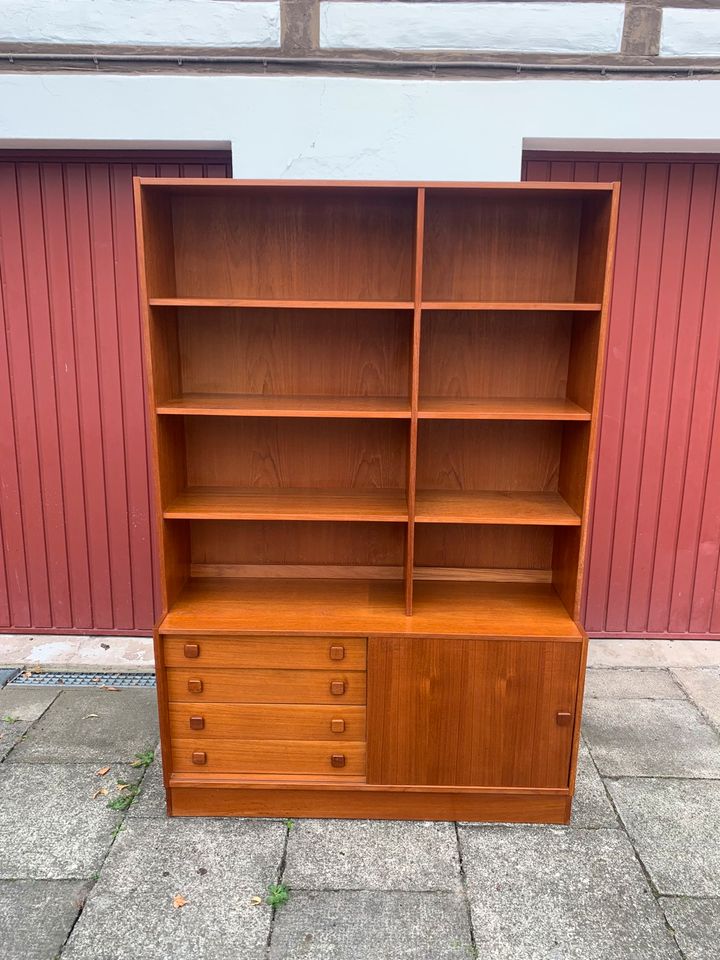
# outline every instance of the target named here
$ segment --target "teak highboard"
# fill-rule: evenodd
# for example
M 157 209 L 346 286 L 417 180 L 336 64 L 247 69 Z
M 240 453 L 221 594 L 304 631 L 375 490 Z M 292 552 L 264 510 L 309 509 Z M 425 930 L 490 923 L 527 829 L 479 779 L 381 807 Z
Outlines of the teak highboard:
M 587 642 L 578 618 L 618 194 L 614 184 L 504 184 L 260 182 L 142 179 L 134 182 L 155 467 L 163 612 L 155 636 L 164 773 L 169 812 L 175 815 L 311 816 L 564 822 L 568 819 L 574 783 Z

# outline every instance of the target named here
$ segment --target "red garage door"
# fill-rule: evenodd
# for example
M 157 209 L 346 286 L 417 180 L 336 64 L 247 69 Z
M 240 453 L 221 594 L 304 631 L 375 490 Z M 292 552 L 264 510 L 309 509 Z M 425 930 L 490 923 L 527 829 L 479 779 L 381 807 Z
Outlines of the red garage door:
M 149 504 L 148 466 L 133 221 L 132 176 L 230 176 L 229 158 L 224 155 L 104 157 L 0 154 L 0 527 L 3 549 L 0 559 L 0 630 L 147 634 L 154 620 L 154 591 Z
M 523 178 L 530 180 L 622 181 L 616 268 L 612 302 L 595 499 L 590 533 L 584 620 L 591 636 L 645 636 L 720 638 L 720 591 L 718 587 L 718 561 L 720 550 L 720 420 L 718 382 L 720 371 L 720 167 L 718 160 L 620 157 L 590 159 L 527 155 Z

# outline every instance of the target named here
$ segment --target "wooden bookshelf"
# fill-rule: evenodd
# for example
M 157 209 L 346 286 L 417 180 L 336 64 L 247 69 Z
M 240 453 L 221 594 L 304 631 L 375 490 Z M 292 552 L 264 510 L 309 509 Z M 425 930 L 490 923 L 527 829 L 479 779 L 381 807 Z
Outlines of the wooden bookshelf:
M 135 190 L 156 491 L 162 609 L 155 636 L 165 786 L 170 814 L 385 817 L 567 822 L 573 790 L 587 640 L 578 619 L 618 194 L 611 184 L 378 184 L 139 179 Z

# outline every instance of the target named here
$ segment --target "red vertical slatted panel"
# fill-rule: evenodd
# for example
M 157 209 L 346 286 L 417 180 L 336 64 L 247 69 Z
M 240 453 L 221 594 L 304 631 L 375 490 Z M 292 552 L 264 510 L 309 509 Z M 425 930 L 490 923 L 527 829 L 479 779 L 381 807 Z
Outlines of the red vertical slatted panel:
M 720 637 L 720 592 L 717 573 L 720 554 L 720 322 L 720 163 L 712 159 L 532 157 L 525 157 L 522 176 L 529 180 L 621 180 L 622 188 L 594 503 L 591 518 L 584 607 L 586 628 L 592 636 Z
M 127 158 L 48 155 L 0 159 L 0 526 L 3 548 L 0 558 L 0 630 L 94 633 L 148 634 L 155 616 L 147 426 L 145 413 L 140 322 L 135 252 L 132 176 L 230 176 L 229 158 Z

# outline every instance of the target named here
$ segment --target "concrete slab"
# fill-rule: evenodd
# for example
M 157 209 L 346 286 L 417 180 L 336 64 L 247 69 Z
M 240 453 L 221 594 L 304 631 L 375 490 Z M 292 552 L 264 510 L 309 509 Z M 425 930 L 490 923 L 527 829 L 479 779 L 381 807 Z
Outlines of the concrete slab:
M 714 641 L 685 640 L 675 641 L 670 640 L 594 639 L 589 642 L 588 667 L 624 666 L 631 667 L 708 666 L 720 666 L 720 644 Z
M 32 722 L 40 718 L 61 692 L 59 688 L 9 686 L 0 690 L 0 717 L 10 716 L 23 721 Z
M 478 956 L 499 960 L 679 960 L 679 954 L 626 836 L 619 830 L 575 830 L 547 827 L 466 827 L 459 830 Z
M 59 635 L 55 636 L 14 635 L 0 634 L 0 660 L 3 664 L 48 669 L 64 669 L 146 671 L 155 669 L 152 637 L 82 636 Z
M 60 955 L 60 951 L 84 902 L 87 888 L 84 883 L 76 881 L 0 881 L 0 925 L 3 960 L 54 960 Z
M 570 826 L 576 828 L 617 827 L 618 822 L 602 781 L 595 766 L 585 743 L 581 741 L 578 758 L 578 767 Z
M 584 706 L 582 731 L 600 773 L 604 776 L 654 776 L 707 778 L 720 777 L 720 736 L 707 724 L 693 704 L 683 700 L 610 700 L 588 699 Z
M 12 750 L 20 741 L 29 728 L 30 724 L 20 721 L 0 718 L 0 761 L 4 760 Z
M 285 875 L 286 884 L 296 889 L 435 890 L 457 891 L 460 886 L 459 859 L 454 825 L 450 823 L 342 820 L 297 820 L 289 834 Z
M 113 830 L 121 820 L 121 814 L 108 808 L 106 797 L 92 798 L 95 791 L 106 782 L 108 789 L 114 789 L 114 781 L 97 777 L 95 765 L 17 764 L 7 761 L 0 766 L 0 795 L 2 799 L 2 815 L 0 819 L 0 879 L 63 879 L 88 878 L 99 868 L 112 841 Z
M 146 771 L 143 778 L 139 795 L 128 811 L 128 817 L 155 817 L 163 818 L 167 816 L 166 803 L 162 774 L 162 763 L 159 745 L 155 752 L 155 760 Z
M 677 942 L 687 960 L 717 960 L 720 942 L 720 900 L 709 899 L 663 898 L 659 902 L 674 933 Z
M 684 694 L 667 669 L 649 668 L 616 668 L 612 669 L 594 668 L 587 671 L 585 690 L 585 697 L 591 699 L 684 699 Z
M 114 762 L 131 760 L 135 754 L 154 746 L 158 738 L 156 696 L 153 689 L 122 689 L 115 691 L 91 688 L 77 688 L 62 691 L 46 713 L 34 725 L 22 744 L 16 748 L 8 762 Z
M 711 668 L 699 669 L 676 669 L 672 671 L 675 677 L 687 694 L 699 708 L 704 715 L 716 729 L 720 731 L 720 669 Z
M 284 846 L 285 828 L 279 821 L 192 819 L 159 820 L 129 819 L 116 841 L 63 954 L 63 960 L 210 960 L 230 958 L 261 960 L 265 954 L 272 910 L 266 904 L 252 905 L 251 897 L 265 894 L 268 884 L 275 881 Z M 176 908 L 172 903 L 179 894 L 187 904 Z
M 378 892 L 291 891 L 290 902 L 277 911 L 269 954 L 270 960 L 364 960 L 470 960 L 473 955 L 466 905 L 460 894 L 440 893 Z
M 685 896 L 720 896 L 720 782 L 699 780 L 690 781 L 658 779 L 608 781 L 608 787 L 619 814 L 642 861 L 658 891 L 662 894 Z

